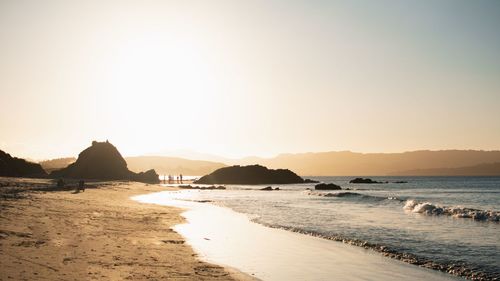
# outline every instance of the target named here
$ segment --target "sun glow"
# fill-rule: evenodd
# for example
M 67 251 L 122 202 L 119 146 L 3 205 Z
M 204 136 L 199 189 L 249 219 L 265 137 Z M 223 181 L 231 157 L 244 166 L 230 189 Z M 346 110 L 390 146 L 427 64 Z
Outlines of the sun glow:
M 216 71 L 207 51 L 207 45 L 202 42 L 182 37 L 166 36 L 160 32 L 153 32 L 136 38 L 128 39 L 112 48 L 111 53 L 105 56 L 105 61 L 96 90 L 99 102 L 99 115 L 106 116 L 104 122 L 109 124 L 107 134 L 111 130 L 117 135 L 124 138 L 133 139 L 135 135 L 152 134 L 158 141 L 148 140 L 153 145 L 179 145 L 170 136 L 193 131 L 204 122 L 200 116 L 207 116 L 213 108 L 212 104 L 220 93 L 217 83 Z M 144 152 L 143 142 L 138 140 L 123 143 L 125 153 L 131 154 Z M 130 130 L 138 130 L 136 134 L 130 134 Z
M 500 137 L 498 79 L 497 57 L 499 42 L 496 30 L 487 27 L 499 25 L 494 9 L 485 9 L 486 16 L 468 14 L 474 4 L 463 4 L 461 13 L 449 15 L 448 10 L 437 7 L 428 15 L 423 3 L 414 3 L 415 11 L 403 5 L 394 5 L 394 14 L 379 4 L 360 5 L 347 2 L 329 1 L 322 3 L 279 1 L 55 1 L 42 1 L 3 1 L 0 6 L 0 104 L 8 104 L 0 112 L 1 149 L 22 157 L 41 159 L 75 155 L 92 140 L 110 140 L 126 155 L 155 153 L 167 150 L 187 149 L 232 157 L 254 155 L 269 156 L 284 152 L 343 150 L 388 152 L 423 149 L 468 148 L 497 149 Z
M 200 110 L 202 105 L 207 98 L 215 93 L 215 80 L 208 61 L 203 55 L 203 51 L 199 44 L 173 38 L 169 40 L 162 39 L 152 35 L 148 37 L 131 40 L 119 46 L 108 62 L 103 82 L 103 89 L 107 94 L 110 103 L 118 102 L 126 108 L 140 107 L 142 111 L 137 114 L 150 114 L 154 111 L 160 111 L 169 115 L 174 116 L 182 113 L 188 106 L 190 110 Z

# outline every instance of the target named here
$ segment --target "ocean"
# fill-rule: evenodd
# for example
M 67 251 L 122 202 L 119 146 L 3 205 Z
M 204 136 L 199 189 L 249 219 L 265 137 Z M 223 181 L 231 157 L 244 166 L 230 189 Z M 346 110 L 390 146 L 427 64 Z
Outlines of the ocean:
M 273 228 L 277 228 L 342 242 L 373 250 L 383 255 L 412 264 L 447 272 L 456 275 L 481 280 L 500 280 L 500 177 L 370 177 L 376 181 L 387 182 L 382 184 L 352 184 L 348 182 L 355 177 L 308 177 L 322 182 L 339 184 L 343 189 L 339 191 L 314 191 L 314 184 L 280 185 L 270 185 L 274 188 L 278 187 L 280 191 L 264 191 L 258 190 L 267 186 L 226 185 L 227 190 L 193 190 L 175 193 L 174 199 L 194 201 L 215 204 L 246 215 L 254 222 Z

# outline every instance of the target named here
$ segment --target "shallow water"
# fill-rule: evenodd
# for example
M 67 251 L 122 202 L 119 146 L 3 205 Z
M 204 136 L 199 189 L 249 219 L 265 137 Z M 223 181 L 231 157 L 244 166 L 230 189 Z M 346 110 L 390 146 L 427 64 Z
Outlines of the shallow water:
M 280 191 L 269 192 L 257 190 L 265 186 L 229 186 L 227 191 L 195 191 L 179 193 L 179 199 L 211 201 L 215 204 L 227 207 L 249 216 L 253 221 L 267 226 L 286 229 L 331 239 L 344 241 L 378 250 L 387 255 L 418 264 L 423 264 L 446 271 L 451 270 L 462 276 L 482 276 L 484 280 L 500 278 L 500 224 L 498 220 L 500 201 L 500 178 L 496 177 L 372 177 L 379 181 L 390 181 L 386 184 L 349 184 L 350 177 L 321 177 L 316 179 L 326 182 L 331 182 L 351 190 L 335 191 L 307 191 L 306 188 L 313 188 L 313 184 L 291 185 L 279 185 Z M 408 183 L 392 183 L 396 181 L 407 181 Z
M 214 263 L 234 268 L 265 281 L 284 280 L 292 281 L 313 280 L 364 280 L 381 281 L 414 280 L 445 281 L 462 280 L 447 274 L 413 266 L 399 261 L 384 257 L 375 252 L 337 242 L 278 229 L 272 229 L 250 221 L 247 216 L 223 207 L 184 200 L 180 201 L 172 198 L 180 197 L 189 198 L 194 194 L 190 191 L 156 193 L 133 197 L 137 201 L 180 207 L 188 209 L 183 215 L 188 223 L 175 226 L 174 230 L 184 236 L 189 244 L 198 252 L 203 260 Z

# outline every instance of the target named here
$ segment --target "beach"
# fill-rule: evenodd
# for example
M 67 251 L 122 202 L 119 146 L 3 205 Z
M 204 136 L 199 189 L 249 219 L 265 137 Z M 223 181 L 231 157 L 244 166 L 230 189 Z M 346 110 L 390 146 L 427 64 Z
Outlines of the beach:
M 334 197 L 311 195 L 303 191 L 304 185 L 281 185 L 282 190 L 269 192 L 247 186 L 239 187 L 227 186 L 228 190 L 188 190 L 170 186 L 117 181 L 88 183 L 85 192 L 75 192 L 76 182 L 70 182 L 64 189 L 54 188 L 54 181 L 13 178 L 0 178 L 0 280 L 378 280 L 464 280 L 460 277 L 421 266 L 416 266 L 397 258 L 389 258 L 384 253 L 368 247 L 355 247 L 346 238 L 343 243 L 311 231 L 305 232 L 299 227 L 289 227 L 278 220 L 284 219 L 291 224 L 301 216 L 284 207 L 290 202 L 295 202 L 292 208 L 308 215 L 304 206 L 319 203 L 326 208 L 313 211 L 306 219 L 313 227 L 314 217 L 321 218 L 321 225 L 329 229 L 336 226 L 326 222 L 320 210 L 329 210 L 324 214 L 335 215 L 334 210 L 346 211 L 343 201 L 324 201 Z M 462 219 L 410 217 L 427 223 L 454 221 L 455 229 L 462 220 L 469 226 L 477 222 Z M 473 271 L 474 276 L 461 276 L 476 280 L 497 280 L 494 273 L 485 276 Z M 396 214 L 404 212 L 389 200 L 389 205 L 384 204 L 384 210 L 389 208 Z M 356 200 L 356 214 L 361 214 L 364 207 Z M 497 223 L 483 222 L 483 226 L 496 229 Z M 270 223 L 268 213 L 279 224 Z M 350 224 L 359 225 L 360 221 L 350 219 Z M 376 205 L 370 205 L 370 212 L 376 212 Z M 337 217 L 334 223 L 341 223 L 342 217 Z M 357 190 L 367 194 L 368 190 Z
M 349 183 L 351 177 L 319 177 L 313 179 L 342 186 L 342 190 L 326 191 L 314 191 L 314 184 L 262 185 L 226 185 L 224 190 L 204 190 L 200 189 L 163 192 L 133 197 L 138 201 L 180 207 L 188 210 L 182 214 L 188 223 L 178 225 L 173 229 L 185 237 L 187 242 L 205 261 L 235 268 L 264 280 L 328 280 L 332 279 L 353 280 L 454 280 L 499 280 L 498 263 L 498 197 L 500 178 L 492 177 L 463 178 L 447 177 L 381 177 L 373 179 L 385 183 L 368 185 Z
M 144 202 L 179 207 L 188 210 L 181 215 L 186 218 L 187 223 L 177 225 L 173 229 L 187 239 L 187 243 L 200 253 L 200 257 L 205 261 L 231 267 L 262 280 L 276 281 L 285 280 L 291 281 L 310 280 L 372 280 L 376 281 L 403 280 L 457 281 L 462 279 L 440 272 L 415 266 L 396 260 L 385 257 L 373 251 L 338 242 L 280 229 L 271 228 L 252 222 L 247 215 L 235 212 L 230 209 L 201 201 L 188 199 L 192 192 L 184 190 L 176 192 L 169 191 L 137 196 L 132 199 Z M 173 199 L 179 196 L 185 196 L 183 200 Z M 223 193 L 226 191 L 206 191 Z
M 53 191 L 36 191 L 2 194 L 0 204 L 0 280 L 245 280 L 251 278 L 236 271 L 212 264 L 200 261 L 191 247 L 187 245 L 181 236 L 170 228 L 183 222 L 179 208 L 149 204 L 144 204 L 131 200 L 131 196 L 161 191 L 166 189 L 157 185 L 122 182 L 109 182 L 76 194 L 73 190 Z M 37 180 L 27 180 L 2 178 L 4 192 L 8 182 L 18 188 L 38 186 Z M 39 186 L 47 186 L 53 184 L 46 180 L 40 180 Z

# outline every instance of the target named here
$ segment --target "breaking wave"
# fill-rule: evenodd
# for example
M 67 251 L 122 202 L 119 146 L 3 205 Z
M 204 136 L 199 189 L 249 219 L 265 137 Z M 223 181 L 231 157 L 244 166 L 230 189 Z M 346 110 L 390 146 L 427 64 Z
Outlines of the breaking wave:
M 322 192 L 308 191 L 306 194 L 323 197 L 330 197 L 352 199 L 359 201 L 374 202 L 378 202 L 386 200 L 393 200 L 397 202 L 405 203 L 403 207 L 404 210 L 411 213 L 417 213 L 426 215 L 445 216 L 450 216 L 456 218 L 469 218 L 477 221 L 500 222 L 500 212 L 491 210 L 483 210 L 471 208 L 467 208 L 458 206 L 441 206 L 428 202 L 421 202 L 414 200 L 405 200 L 395 197 L 387 197 L 367 195 L 354 192 Z
M 429 202 L 419 202 L 415 200 L 407 200 L 403 208 L 405 210 L 412 213 L 416 213 L 428 215 L 434 215 L 438 216 L 440 215 L 451 216 L 457 218 L 470 218 L 477 221 L 485 221 L 500 222 L 500 212 L 496 211 L 486 210 L 482 210 L 469 208 L 465 208 L 456 206 L 451 207 L 445 206 L 440 206 L 433 204 Z

